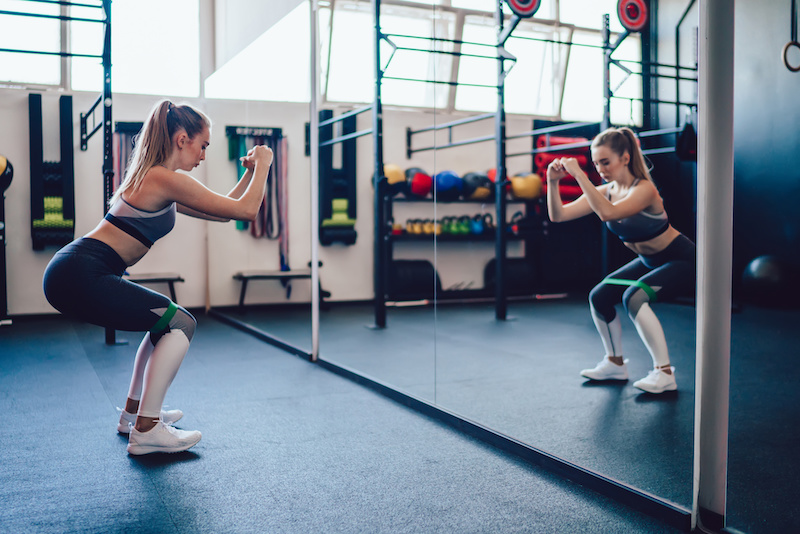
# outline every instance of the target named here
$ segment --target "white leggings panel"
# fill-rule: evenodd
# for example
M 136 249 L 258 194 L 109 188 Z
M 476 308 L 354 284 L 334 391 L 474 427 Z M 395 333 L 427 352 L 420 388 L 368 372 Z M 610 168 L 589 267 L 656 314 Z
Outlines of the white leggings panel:
M 146 364 L 144 371 L 141 400 L 139 408 L 138 416 L 159 419 L 166 393 L 178 370 L 189 347 L 189 341 L 183 330 L 173 330 L 161 336 L 156 344 Z
M 602 341 L 605 350 L 606 356 L 622 356 L 622 337 L 621 320 L 617 314 L 611 322 L 606 322 L 602 316 L 595 310 L 594 306 L 590 305 L 592 318 Z
M 652 357 L 654 363 L 654 367 L 661 367 L 669 365 L 670 362 L 667 345 L 663 329 L 658 319 L 647 302 L 641 304 L 637 313 L 632 319 L 638 333 Z

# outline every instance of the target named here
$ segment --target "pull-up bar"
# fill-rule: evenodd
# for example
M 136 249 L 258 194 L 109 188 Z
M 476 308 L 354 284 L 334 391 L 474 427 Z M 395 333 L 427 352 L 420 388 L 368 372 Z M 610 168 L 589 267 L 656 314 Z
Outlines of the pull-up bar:
M 345 141 L 356 138 L 373 133 L 373 129 L 370 128 L 333 138 L 329 140 L 319 143 L 320 147 L 336 144 Z
M 406 129 L 406 144 L 407 148 L 406 153 L 407 159 L 410 159 L 412 154 L 417 152 L 461 146 L 487 141 L 496 139 L 494 135 L 480 137 L 462 141 L 452 142 L 452 127 L 475 122 L 496 117 L 493 112 L 484 114 L 457 120 L 416 130 Z M 415 149 L 411 149 L 411 140 L 414 134 L 442 130 L 448 129 L 448 145 L 431 146 Z
M 372 110 L 373 106 L 372 105 L 368 105 L 342 114 L 327 120 L 319 122 L 318 126 L 320 127 L 336 123 L 348 118 L 362 113 L 368 111 Z
M 53 55 L 63 57 L 79 57 L 101 59 L 104 57 L 100 54 L 86 54 L 62 52 L 44 51 L 13 49 L 0 48 L 0 52 L 19 53 L 43 55 Z
M 91 4 L 77 3 L 61 0 L 26 0 L 30 2 L 35 2 L 47 4 L 54 4 L 64 6 L 75 7 L 79 7 L 96 8 L 101 9 L 104 7 L 99 4 Z
M 104 23 L 105 19 L 95 19 L 76 17 L 61 15 L 53 15 L 37 13 L 29 13 L 12 11 L 0 10 L 0 15 L 22 16 L 27 17 L 37 18 L 54 19 L 64 21 L 86 22 L 97 23 Z M 96 8 L 101 6 L 92 6 Z

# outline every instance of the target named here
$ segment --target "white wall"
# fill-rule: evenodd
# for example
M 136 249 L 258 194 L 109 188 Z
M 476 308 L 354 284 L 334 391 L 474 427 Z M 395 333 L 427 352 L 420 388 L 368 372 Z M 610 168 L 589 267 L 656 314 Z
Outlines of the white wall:
M 216 59 L 216 68 L 219 68 L 250 44 L 305 0 L 272 0 L 256 2 L 249 0 L 215 0 L 214 12 L 216 43 L 215 53 Z
M 234 223 L 219 224 L 180 216 L 173 232 L 155 244 L 147 256 L 129 270 L 134 273 L 179 272 L 187 282 L 176 286 L 178 302 L 187 307 L 234 305 L 238 300 L 239 285 L 231 276 L 242 269 L 279 269 L 278 242 L 254 238 L 236 228 Z M 225 125 L 283 128 L 289 144 L 289 191 L 290 267 L 305 268 L 310 260 L 310 191 L 309 158 L 304 155 L 304 125 L 308 120 L 308 105 L 238 101 L 189 101 L 208 113 L 214 123 L 206 161 L 193 175 L 216 191 L 225 192 L 233 186 L 239 173 L 228 159 Z M 8 304 L 10 315 L 54 313 L 42 294 L 41 283 L 44 270 L 56 248 L 33 252 L 30 239 L 29 154 L 27 91 L 0 88 L 0 152 L 12 162 L 16 174 L 6 196 Z M 322 286 L 337 300 L 372 299 L 372 139 L 366 136 L 358 140 L 358 240 L 355 246 L 334 245 L 320 249 Z M 494 166 L 495 150 L 493 143 L 482 143 L 460 148 L 415 154 L 412 160 L 405 159 L 405 127 L 420 128 L 452 119 L 428 113 L 389 110 L 384 115 L 384 160 L 404 167 L 419 166 L 432 173 L 449 168 L 461 174 L 474 170 L 484 171 Z M 103 217 L 102 142 L 100 131 L 90 140 L 87 152 L 79 150 L 79 114 L 91 106 L 97 95 L 77 92 L 73 97 L 75 148 L 76 238 L 92 229 Z M 438 265 L 444 287 L 473 279 L 473 287 L 481 287 L 484 264 L 493 256 L 493 243 L 480 243 L 464 248 L 450 244 L 440 247 Z M 58 91 L 43 94 L 45 160 L 58 160 Z M 142 121 L 159 97 L 132 95 L 114 96 L 113 121 Z M 248 290 L 247 303 L 287 302 L 285 292 L 278 282 L 253 282 Z M 405 244 L 397 247 L 396 257 L 434 259 L 431 246 Z M 493 122 L 489 120 L 462 127 L 456 133 L 458 140 L 493 133 Z M 291 302 L 309 302 L 311 289 L 304 279 L 294 281 Z M 437 215 L 478 211 L 480 205 L 441 205 Z M 508 118 L 508 133 L 527 131 L 532 126 L 529 118 Z M 509 174 L 530 169 L 530 158 L 522 157 L 508 160 Z M 400 209 L 409 210 L 409 217 L 429 207 L 407 205 L 395 211 L 400 222 Z M 509 153 L 530 147 L 528 139 L 510 145 Z M 360 115 L 359 129 L 369 127 L 369 114 Z M 521 244 L 512 244 L 509 255 L 521 255 Z

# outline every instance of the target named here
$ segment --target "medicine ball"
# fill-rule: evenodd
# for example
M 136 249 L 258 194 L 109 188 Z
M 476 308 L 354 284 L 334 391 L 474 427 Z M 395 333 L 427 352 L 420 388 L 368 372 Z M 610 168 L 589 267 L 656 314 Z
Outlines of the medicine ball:
M 539 198 L 542 191 L 542 180 L 538 174 L 532 173 L 534 174 L 522 175 L 518 175 L 511 178 L 511 190 L 514 197 L 518 199 L 529 200 Z
M 410 168 L 405 171 L 405 175 L 407 187 L 406 195 L 411 198 L 424 198 L 431 192 L 433 184 L 433 179 L 423 170 L 419 168 Z
M 491 198 L 493 191 L 493 184 L 487 174 L 471 172 L 464 175 L 462 179 L 462 198 L 472 200 L 479 200 Z
M 390 195 L 394 196 L 401 193 L 405 193 L 407 186 L 405 174 L 401 168 L 397 165 L 389 163 L 391 164 L 384 164 L 384 176 L 386 177 L 388 190 Z
M 449 170 L 445 170 L 436 174 L 434 177 L 436 195 L 437 201 L 450 201 L 458 199 L 461 193 L 463 181 L 455 172 Z
M 496 177 L 497 171 L 494 167 L 493 169 L 488 170 L 487 175 L 491 181 L 492 183 L 496 182 Z M 507 194 L 510 190 L 510 183 L 506 183 L 505 190 Z M 494 184 L 492 187 L 493 187 L 494 190 Z
M 0 192 L 5 191 L 9 186 L 12 180 L 13 176 L 13 168 L 10 162 L 4 156 L 0 155 Z
M 742 275 L 742 288 L 745 299 L 754 304 L 772 307 L 782 307 L 794 305 L 797 291 L 797 285 L 791 271 L 789 264 L 777 256 L 765 255 L 754 258 L 747 266 Z

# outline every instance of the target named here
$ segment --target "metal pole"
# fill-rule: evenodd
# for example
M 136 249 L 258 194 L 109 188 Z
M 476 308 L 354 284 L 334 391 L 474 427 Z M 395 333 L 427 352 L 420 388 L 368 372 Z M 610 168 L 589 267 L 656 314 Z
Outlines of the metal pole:
M 498 56 L 497 67 L 498 71 L 497 100 L 497 108 L 495 116 L 496 162 L 495 191 L 496 214 L 495 243 L 495 303 L 496 319 L 505 320 L 507 316 L 507 304 L 505 287 L 506 249 L 507 238 L 506 229 L 506 211 L 505 186 L 506 176 L 505 161 L 506 157 L 505 134 L 506 127 L 505 122 L 504 99 L 505 64 L 501 50 L 504 44 L 503 37 L 503 1 L 497 1 L 496 19 L 498 35 Z
M 613 51 L 611 47 L 610 38 L 610 34 L 609 15 L 604 13 L 602 23 L 603 53 L 603 91 L 604 107 L 603 118 L 601 124 L 601 131 L 611 127 L 610 114 L 611 95 L 610 82 L 610 75 L 611 55 Z
M 692 522 L 717 531 L 725 526 L 729 401 L 733 209 L 733 142 L 734 2 L 730 0 L 702 0 L 700 4 L 698 158 L 698 246 L 696 372 L 693 497 Z
M 319 118 L 318 110 L 319 94 L 319 0 L 311 0 L 310 5 L 310 129 L 309 133 L 310 155 L 310 170 L 311 254 L 311 318 L 312 340 L 311 361 L 317 361 L 319 354 L 319 220 Z
M 609 15 L 604 13 L 602 23 L 603 53 L 603 87 L 604 109 L 600 130 L 603 131 L 611 127 L 610 112 L 611 97 L 610 80 L 610 71 L 612 50 L 610 40 L 610 28 Z M 608 243 L 608 234 L 603 224 L 601 226 L 600 234 L 601 248 L 601 263 L 599 276 L 603 277 L 609 272 Z
M 102 54 L 103 76 L 102 102 L 103 108 L 103 166 L 104 200 L 103 213 L 107 213 L 109 208 L 108 204 L 113 194 L 114 169 L 113 160 L 112 100 L 111 77 L 111 0 L 103 0 L 103 9 L 105 20 L 103 50 Z M 105 342 L 109 345 L 117 344 L 115 329 L 105 328 Z
M 374 302 L 375 326 L 381 328 L 386 327 L 386 285 L 389 267 L 388 263 L 389 259 L 388 248 L 389 247 L 386 217 L 387 209 L 382 177 L 383 173 L 382 117 L 381 88 L 383 73 L 381 66 L 380 44 L 381 40 L 380 10 L 381 0 L 372 0 L 374 18 L 375 88 L 372 119 L 374 154 L 374 167 L 373 171 L 374 191 Z

